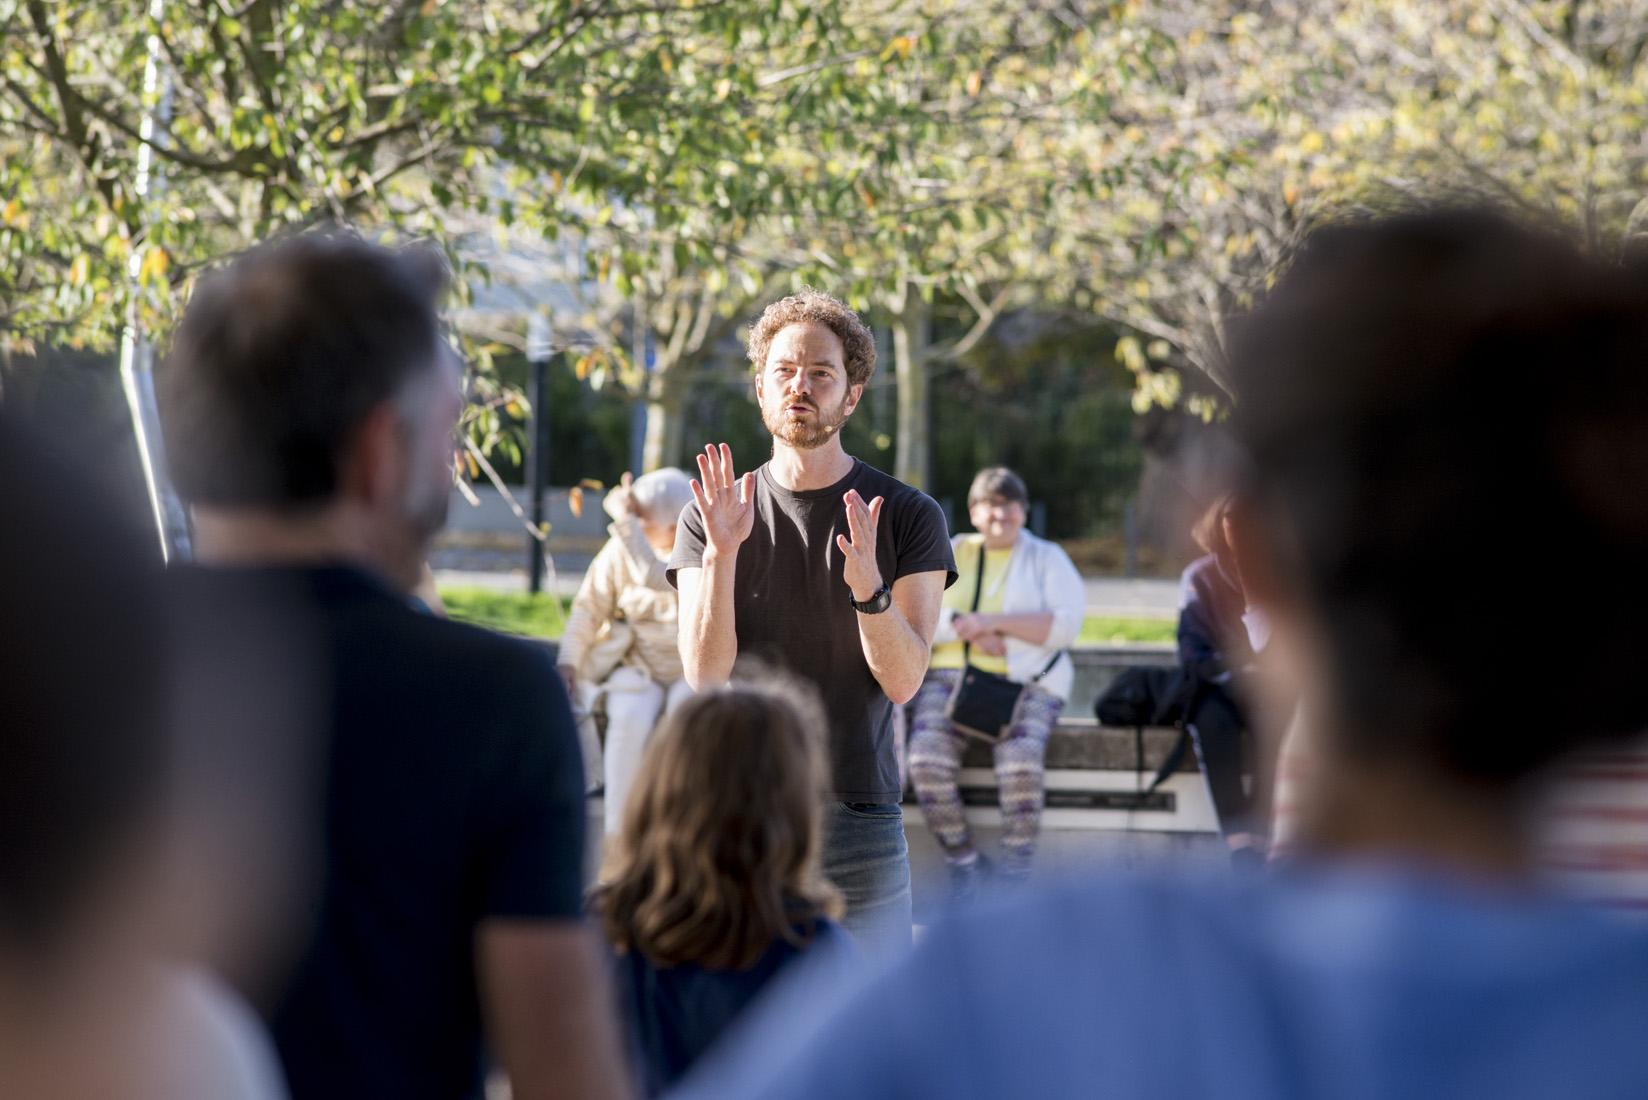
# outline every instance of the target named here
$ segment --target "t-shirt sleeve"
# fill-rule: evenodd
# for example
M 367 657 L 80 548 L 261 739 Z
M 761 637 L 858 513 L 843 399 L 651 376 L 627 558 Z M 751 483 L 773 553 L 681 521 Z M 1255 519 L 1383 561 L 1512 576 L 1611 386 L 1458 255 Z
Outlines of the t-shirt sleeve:
M 899 510 L 895 523 L 896 563 L 893 580 L 917 573 L 944 570 L 946 574 L 945 588 L 952 586 L 957 578 L 957 570 L 949 534 L 943 512 L 936 501 L 924 493 L 912 490 Z
M 706 541 L 701 513 L 695 500 L 684 508 L 678 521 L 676 541 L 666 568 L 666 575 L 670 585 L 677 586 L 677 571 L 687 568 L 701 568 Z
M 572 713 L 562 683 L 545 651 L 523 644 L 512 648 L 513 658 L 493 663 L 508 678 L 495 693 L 503 705 L 495 720 L 499 727 L 499 751 L 488 755 L 491 772 L 479 797 L 482 819 L 481 917 L 576 918 L 582 914 L 584 833 L 586 825 L 583 770 Z

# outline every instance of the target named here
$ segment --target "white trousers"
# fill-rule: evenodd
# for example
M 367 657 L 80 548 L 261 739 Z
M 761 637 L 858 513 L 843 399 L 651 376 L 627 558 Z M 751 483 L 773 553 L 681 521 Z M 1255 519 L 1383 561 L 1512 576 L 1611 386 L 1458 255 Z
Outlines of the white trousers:
M 599 688 L 604 695 L 607 720 L 604 756 L 604 807 L 605 829 L 609 835 L 619 831 L 624 803 L 632 785 L 646 746 L 659 720 L 693 693 L 684 679 L 666 685 L 660 685 L 635 668 L 620 667 Z

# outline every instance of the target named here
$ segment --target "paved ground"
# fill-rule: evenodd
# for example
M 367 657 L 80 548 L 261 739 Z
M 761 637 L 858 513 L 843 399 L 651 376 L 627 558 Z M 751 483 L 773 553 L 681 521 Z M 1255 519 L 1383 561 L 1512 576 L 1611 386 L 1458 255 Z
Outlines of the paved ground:
M 1173 618 L 1178 602 L 1178 583 L 1172 580 L 1089 577 L 1086 581 L 1088 614 L 1151 618 Z M 432 556 L 436 574 L 440 584 L 483 587 L 509 591 L 525 591 L 527 584 L 526 568 L 519 563 L 524 557 L 524 551 L 511 555 L 492 552 L 442 550 Z M 590 558 L 587 554 L 562 553 L 555 556 L 556 576 L 545 588 L 568 595 L 575 592 Z

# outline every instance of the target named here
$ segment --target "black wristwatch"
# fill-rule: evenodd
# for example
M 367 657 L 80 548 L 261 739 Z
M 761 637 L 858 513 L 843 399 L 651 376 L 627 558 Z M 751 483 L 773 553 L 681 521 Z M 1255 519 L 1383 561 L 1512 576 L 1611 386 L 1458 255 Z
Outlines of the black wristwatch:
M 853 598 L 849 590 L 849 601 L 854 610 L 863 614 L 878 614 L 887 610 L 891 603 L 890 587 L 884 582 L 879 589 L 866 601 L 860 602 Z

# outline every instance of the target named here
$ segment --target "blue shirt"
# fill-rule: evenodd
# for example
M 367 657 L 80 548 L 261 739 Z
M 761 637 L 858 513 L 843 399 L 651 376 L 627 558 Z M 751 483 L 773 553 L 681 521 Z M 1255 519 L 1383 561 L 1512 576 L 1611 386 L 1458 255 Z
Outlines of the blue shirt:
M 1378 1098 L 1634 1098 L 1648 1095 L 1648 929 L 1571 903 L 1387 870 L 1364 868 L 1237 882 L 1224 878 L 1111 877 L 1002 908 L 981 908 L 935 930 L 895 968 L 845 989 L 816 987 L 790 1003 L 822 998 L 829 1006 L 814 1018 L 773 1006 L 738 1041 L 716 1052 L 680 1095 L 689 1098 L 1061 1097 Z
M 817 919 L 811 941 L 802 947 L 778 938 L 752 966 L 744 970 L 710 969 L 690 962 L 661 968 L 635 950 L 615 956 L 620 1009 L 625 1023 L 633 1060 L 637 1063 L 645 1095 L 656 1096 L 678 1080 L 769 984 L 803 955 L 853 953 L 847 934 L 828 918 Z

